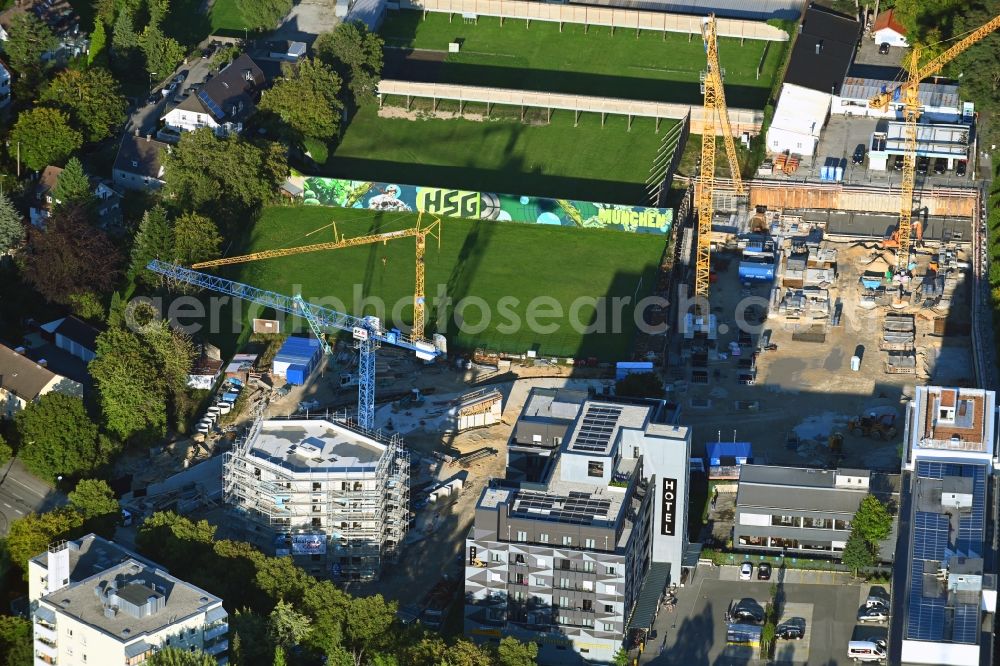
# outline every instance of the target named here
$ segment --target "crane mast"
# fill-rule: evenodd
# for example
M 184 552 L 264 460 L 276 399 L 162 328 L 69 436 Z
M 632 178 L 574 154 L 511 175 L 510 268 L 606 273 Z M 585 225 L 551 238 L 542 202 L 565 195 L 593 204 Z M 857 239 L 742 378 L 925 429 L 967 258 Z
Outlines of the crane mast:
M 714 210 L 713 198 L 716 155 L 716 116 L 718 114 L 734 186 L 738 195 L 743 195 L 745 191 L 741 176 L 723 88 L 723 75 L 719 65 L 717 36 L 715 16 L 711 14 L 704 22 L 702 28 L 707 58 L 707 69 L 705 73 L 701 156 L 697 204 L 698 218 L 695 287 L 696 296 L 707 298 L 709 293 L 712 221 Z
M 917 45 L 911 49 L 907 80 L 899 85 L 886 89 L 869 100 L 869 107 L 886 110 L 897 94 L 903 101 L 904 147 L 899 219 L 897 234 L 898 243 L 897 260 L 897 269 L 904 270 L 908 267 L 912 234 L 912 219 L 914 194 L 918 120 L 920 116 L 919 85 L 921 80 L 938 73 L 950 62 L 970 47 L 982 40 L 1000 27 L 1000 14 L 977 28 L 939 55 L 927 62 L 923 67 L 919 66 L 920 49 Z

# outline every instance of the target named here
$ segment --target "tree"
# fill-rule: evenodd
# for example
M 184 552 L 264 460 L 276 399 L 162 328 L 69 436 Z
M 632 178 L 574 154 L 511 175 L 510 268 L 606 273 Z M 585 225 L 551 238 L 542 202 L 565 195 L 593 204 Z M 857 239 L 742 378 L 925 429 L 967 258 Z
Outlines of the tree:
M 49 164 L 61 163 L 82 146 L 83 140 L 82 134 L 70 126 L 69 116 L 64 112 L 56 109 L 41 107 L 36 107 L 20 114 L 11 132 L 10 139 L 10 146 L 20 145 L 21 160 L 31 169 L 39 171 Z
M 444 657 L 442 661 L 448 664 L 448 666 L 492 666 L 492 659 L 487 649 L 470 641 L 459 639 L 455 643 L 448 647 Z
M 213 552 L 212 545 L 216 528 L 204 520 L 195 521 L 172 512 L 155 512 L 141 524 L 136 537 L 136 544 L 142 552 L 157 561 L 171 568 L 195 561 L 203 562 L 208 560 Z
M 311 631 L 311 618 L 297 612 L 292 605 L 283 601 L 279 601 L 269 616 L 268 625 L 268 634 L 273 643 L 280 648 L 290 648 L 298 645 L 304 641 Z
M 174 647 L 167 647 L 156 652 L 145 662 L 151 666 L 216 666 L 217 660 L 205 652 L 199 651 L 194 652 Z
M 535 666 L 537 663 L 538 647 L 537 643 L 529 642 L 523 643 L 513 637 L 506 637 L 501 640 L 497 650 L 498 656 L 501 666 Z
M 862 500 L 851 522 L 852 533 L 857 533 L 876 554 L 880 544 L 890 535 L 892 524 L 892 517 L 885 505 L 874 495 L 867 495 Z
M 274 652 L 273 666 L 286 666 L 285 652 L 281 645 L 276 645 Z
M 276 27 L 281 19 L 292 10 L 292 0 L 236 0 L 236 5 L 246 25 L 253 30 L 270 30 Z
M 0 194 L 0 255 L 19 246 L 25 238 L 25 228 L 20 214 L 6 194 Z
M 87 223 L 85 211 L 78 207 L 64 207 L 54 212 L 47 221 L 45 230 L 31 229 L 24 271 L 26 279 L 48 300 L 59 303 L 70 303 L 74 295 L 85 293 L 106 293 L 115 285 L 122 258 L 104 233 Z
M 841 554 L 841 560 L 844 565 L 850 567 L 855 574 L 860 570 L 873 566 L 875 563 L 875 558 L 869 545 L 856 532 L 852 531 L 847 540 L 844 548 Z
M 95 22 L 95 26 L 90 39 L 90 44 L 87 57 L 87 61 L 88 65 L 93 66 L 97 64 L 104 64 L 107 60 L 107 55 L 105 51 L 107 47 L 107 40 L 106 29 L 103 21 L 98 18 Z
M 0 465 L 4 465 L 13 457 L 14 453 L 12 448 L 1 435 L 0 438 Z
M 328 66 L 318 60 L 306 58 L 295 64 L 283 63 L 282 68 L 283 76 L 277 80 L 271 89 L 264 92 L 259 107 L 262 111 L 269 111 L 281 118 L 294 131 L 303 137 L 314 137 L 320 139 L 330 139 L 338 134 L 343 105 L 338 98 L 341 86 L 340 77 Z
M 272 658 L 273 653 L 267 635 L 267 620 L 247 609 L 238 609 L 229 617 L 230 629 L 233 635 L 233 662 L 235 666 L 240 666 L 256 664 L 264 664 Z M 236 642 L 237 637 L 239 637 L 239 648 L 237 651 Z
M 19 456 L 27 468 L 39 476 L 54 481 L 57 476 L 89 471 L 102 463 L 98 450 L 97 427 L 87 414 L 80 398 L 55 392 L 42 395 L 38 400 L 16 414 L 15 421 L 19 442 Z
M 0 656 L 0 666 L 29 666 L 34 663 L 32 645 L 33 638 L 31 621 L 25 618 L 7 615 L 0 615 Z
M 109 539 L 113 538 L 115 529 L 120 522 L 121 516 L 120 506 L 110 487 L 105 480 L 83 479 L 77 483 L 76 488 L 68 494 L 69 505 L 75 509 L 83 518 L 87 529 Z
M 139 39 L 139 44 L 145 58 L 145 65 L 147 73 L 163 73 L 173 71 L 177 64 L 183 60 L 185 55 L 184 47 L 171 37 L 167 37 L 157 25 L 149 24 Z
M 105 426 L 112 432 L 124 439 L 139 435 L 160 436 L 166 433 L 168 411 L 177 394 L 185 390 L 187 372 L 194 357 L 194 349 L 189 339 L 180 332 L 171 330 L 165 321 L 156 321 L 143 325 L 139 331 L 122 328 L 109 328 L 97 337 L 96 356 L 88 366 L 97 388 Z
M 626 666 L 630 661 L 628 653 L 626 649 L 622 647 L 613 655 L 612 662 L 613 666 Z
M 361 666 L 369 652 L 385 645 L 386 631 L 395 619 L 398 604 L 394 601 L 386 602 L 380 593 L 372 596 L 351 598 L 350 605 L 344 622 L 345 646 L 352 652 L 356 666 Z
M 220 254 L 220 250 L 222 239 L 214 222 L 208 218 L 194 213 L 186 213 L 175 220 L 173 229 L 174 245 L 174 257 L 175 263 L 186 265 L 218 258 Z
M 174 239 L 173 230 L 167 217 L 165 209 L 158 205 L 145 212 L 135 237 L 130 259 L 129 274 L 149 286 L 156 284 L 158 276 L 145 270 L 149 262 L 154 259 L 170 261 L 174 256 Z
M 39 554 L 45 552 L 50 543 L 60 538 L 66 538 L 83 525 L 83 518 L 71 507 L 63 507 L 41 514 L 31 513 L 12 522 L 7 537 L 7 545 L 12 561 L 20 567 L 26 575 L 28 568 L 28 561 Z
M 10 63 L 16 70 L 22 73 L 41 70 L 44 66 L 41 59 L 44 54 L 57 49 L 58 41 L 48 26 L 31 12 L 24 12 L 14 16 L 7 30 L 8 38 L 4 43 L 3 47 Z
M 127 103 L 118 83 L 109 71 L 101 67 L 91 67 L 85 70 L 67 69 L 60 72 L 43 91 L 40 99 L 69 114 L 75 126 L 80 129 L 88 142 L 97 142 L 103 140 L 119 129 L 126 119 Z
M 319 58 L 334 68 L 347 83 L 355 104 L 359 106 L 376 100 L 377 86 L 383 66 L 383 54 L 384 40 L 376 33 L 371 33 L 363 22 L 354 21 L 339 24 L 334 31 L 320 35 L 317 40 L 315 48 Z
M 54 209 L 58 210 L 67 206 L 78 206 L 85 207 L 91 203 L 92 195 L 89 179 L 83 169 L 81 162 L 76 158 L 72 156 L 59 176 L 51 193 L 55 203 Z
M 187 210 L 199 211 L 217 219 L 228 215 L 235 219 L 244 219 L 243 212 L 234 212 L 234 208 L 244 211 L 256 208 L 273 198 L 289 172 L 283 148 L 277 144 L 269 143 L 259 147 L 240 137 L 217 138 L 208 127 L 192 132 L 185 132 L 174 150 L 161 157 L 165 169 L 168 195 L 185 205 Z
M 116 58 L 130 58 L 132 54 L 139 44 L 139 37 L 134 27 L 132 12 L 124 8 L 118 13 L 113 27 L 112 42 L 112 48 Z
M 626 397 L 655 398 L 662 398 L 664 394 L 664 386 L 662 381 L 656 373 L 649 372 L 644 373 L 632 373 L 627 375 L 622 379 L 616 382 L 615 389 L 616 395 Z

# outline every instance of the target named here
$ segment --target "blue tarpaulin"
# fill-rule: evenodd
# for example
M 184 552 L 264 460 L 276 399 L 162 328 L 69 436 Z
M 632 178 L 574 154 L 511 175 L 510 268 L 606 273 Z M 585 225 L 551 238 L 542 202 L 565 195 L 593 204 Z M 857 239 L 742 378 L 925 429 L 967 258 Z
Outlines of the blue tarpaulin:
M 752 448 L 750 442 L 717 442 L 706 444 L 706 456 L 710 467 L 716 467 L 722 465 L 722 459 L 725 458 L 735 459 L 736 464 L 745 464 L 748 460 L 752 458 Z

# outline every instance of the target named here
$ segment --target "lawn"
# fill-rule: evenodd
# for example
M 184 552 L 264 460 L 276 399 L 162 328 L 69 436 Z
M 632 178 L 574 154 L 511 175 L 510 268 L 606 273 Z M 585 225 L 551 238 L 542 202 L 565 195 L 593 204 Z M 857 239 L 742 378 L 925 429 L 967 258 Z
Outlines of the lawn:
M 229 36 L 243 36 L 247 25 L 237 5 L 236 0 L 214 0 L 210 13 L 210 18 L 212 34 L 225 34 Z
M 578 314 L 569 315 L 570 306 L 578 297 L 615 297 L 642 298 L 652 288 L 665 239 L 660 236 L 506 223 L 476 222 L 445 218 L 440 246 L 429 241 L 426 257 L 427 334 L 445 332 L 451 349 L 482 346 L 515 353 L 535 349 L 542 355 L 582 357 L 596 356 L 607 361 L 626 358 L 635 329 L 631 306 L 622 307 L 619 330 L 614 332 L 612 310 L 607 308 L 608 333 L 584 334 L 583 326 L 599 324 L 592 301 L 580 304 Z M 414 273 L 414 243 L 408 239 L 395 242 L 278 258 L 230 267 L 222 274 L 252 285 L 285 294 L 302 293 L 305 298 L 324 298 L 327 305 L 357 314 L 376 314 L 376 307 L 354 302 L 362 296 L 381 298 L 390 312 L 398 303 L 400 324 L 410 324 Z M 416 215 L 361 210 L 302 207 L 272 207 L 265 210 L 250 236 L 251 251 L 317 242 L 330 232 L 322 232 L 305 239 L 304 235 L 337 219 L 338 230 L 347 237 L 414 226 Z M 529 303 L 538 296 L 550 297 L 548 304 L 538 302 L 535 332 L 528 323 Z M 467 306 L 443 307 L 445 326 L 438 326 L 441 289 L 455 305 L 466 301 Z M 562 316 L 546 316 L 553 304 L 561 306 Z M 483 311 L 491 312 L 489 322 L 484 322 Z M 460 331 L 459 319 L 467 323 Z
M 554 112 L 550 125 L 522 124 L 516 120 L 483 122 L 459 119 L 408 119 L 379 117 L 375 108 L 365 107 L 352 119 L 344 137 L 325 163 L 324 174 L 360 180 L 391 181 L 407 184 L 448 187 L 504 193 L 580 199 L 586 201 L 639 205 L 648 203 L 644 183 L 669 122 L 662 122 L 660 134 L 655 134 L 653 119 L 634 119 L 631 132 L 626 131 L 626 118 L 609 116 L 603 129 L 598 114 L 582 114 L 578 128 L 573 126 L 573 112 Z
M 381 31 L 386 43 L 386 75 L 401 78 L 668 102 L 696 104 L 703 102 L 698 75 L 706 66 L 702 38 L 678 33 L 644 32 L 637 38 L 634 30 L 618 29 L 613 36 L 610 28 L 590 27 L 585 35 L 583 25 L 565 23 L 561 32 L 558 23 L 535 21 L 528 28 L 523 20 L 506 20 L 502 28 L 498 18 L 480 17 L 476 24 L 466 24 L 458 17 L 450 23 L 446 14 L 430 13 L 424 20 L 418 11 L 390 11 Z M 763 109 L 786 43 L 747 40 L 741 45 L 739 39 L 721 38 L 719 48 L 721 63 L 726 73 L 725 83 L 727 102 L 732 107 Z M 400 64 L 401 56 L 411 49 L 427 49 L 445 52 L 444 63 L 425 60 Z M 461 41 L 461 53 L 447 53 L 449 42 Z M 756 70 L 766 47 L 767 53 L 761 77 L 757 79 Z

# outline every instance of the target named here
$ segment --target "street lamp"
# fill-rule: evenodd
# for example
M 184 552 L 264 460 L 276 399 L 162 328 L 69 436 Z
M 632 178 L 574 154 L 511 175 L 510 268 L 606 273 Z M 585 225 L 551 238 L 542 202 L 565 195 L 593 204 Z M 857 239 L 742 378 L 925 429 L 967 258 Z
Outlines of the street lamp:
M 156 72 L 150 72 L 149 75 L 149 88 L 151 94 L 153 90 L 153 77 L 158 75 L 157 74 Z

